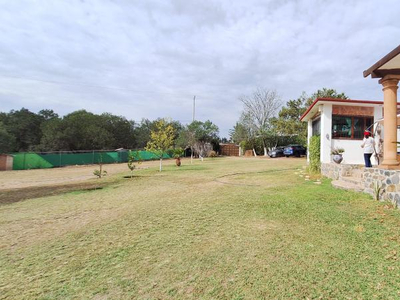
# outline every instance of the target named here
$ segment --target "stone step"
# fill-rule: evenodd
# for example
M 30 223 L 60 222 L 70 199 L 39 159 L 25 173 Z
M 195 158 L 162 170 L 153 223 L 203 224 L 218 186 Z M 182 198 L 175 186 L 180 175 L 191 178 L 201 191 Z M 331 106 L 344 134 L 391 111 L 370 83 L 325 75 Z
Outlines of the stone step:
M 362 178 L 364 170 L 362 169 L 353 169 L 351 172 L 351 177 L 353 177 Z
M 360 186 L 362 182 L 362 178 L 361 177 L 347 176 L 342 176 L 341 179 L 343 181 L 349 182 L 355 184 L 360 184 Z
M 341 189 L 354 191 L 361 192 L 363 191 L 363 189 L 360 184 L 356 184 L 348 181 L 338 180 L 332 181 L 332 183 L 333 187 Z

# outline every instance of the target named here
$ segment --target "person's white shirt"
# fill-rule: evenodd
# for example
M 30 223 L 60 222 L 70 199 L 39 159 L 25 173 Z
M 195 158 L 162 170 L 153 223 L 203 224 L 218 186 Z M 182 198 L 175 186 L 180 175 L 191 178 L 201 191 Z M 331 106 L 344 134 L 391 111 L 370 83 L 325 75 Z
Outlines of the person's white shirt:
M 371 137 L 367 137 L 369 138 L 364 138 L 362 143 L 361 146 L 363 149 L 364 147 L 364 153 L 366 154 L 370 154 L 374 153 L 375 140 Z

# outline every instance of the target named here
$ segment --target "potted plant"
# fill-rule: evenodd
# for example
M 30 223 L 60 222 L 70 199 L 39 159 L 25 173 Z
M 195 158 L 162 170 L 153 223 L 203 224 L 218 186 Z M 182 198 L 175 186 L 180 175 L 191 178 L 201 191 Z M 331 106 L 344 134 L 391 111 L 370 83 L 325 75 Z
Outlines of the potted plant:
M 341 163 L 343 159 L 343 155 L 342 154 L 346 151 L 342 148 L 333 148 L 331 152 L 331 153 L 333 156 L 332 158 L 335 163 L 339 164 Z
M 184 150 L 180 148 L 175 148 L 173 152 L 174 152 L 174 156 L 176 164 L 176 166 L 180 167 L 181 165 L 181 156 L 184 154 Z

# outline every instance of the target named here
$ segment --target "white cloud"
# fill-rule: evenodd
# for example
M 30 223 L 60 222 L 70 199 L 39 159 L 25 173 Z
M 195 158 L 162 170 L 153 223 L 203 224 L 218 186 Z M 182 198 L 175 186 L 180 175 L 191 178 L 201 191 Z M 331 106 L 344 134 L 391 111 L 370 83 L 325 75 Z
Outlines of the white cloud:
M 81 108 L 96 112 L 107 111 L 137 120 L 167 116 L 186 122 L 191 120 L 192 95 L 197 95 L 197 115 L 199 119 L 210 119 L 218 125 L 225 136 L 238 118 L 241 110 L 237 97 L 259 86 L 277 90 L 285 100 L 297 97 L 304 91 L 311 93 L 321 87 L 332 87 L 356 99 L 382 99 L 381 90 L 376 81 L 362 78 L 362 71 L 399 44 L 394 38 L 400 36 L 400 27 L 398 21 L 399 2 L 395 0 L 335 1 L 195 1 L 21 1 L 0 1 L 0 111 L 18 109 L 22 106 L 38 111 L 43 108 L 51 108 L 62 114 Z

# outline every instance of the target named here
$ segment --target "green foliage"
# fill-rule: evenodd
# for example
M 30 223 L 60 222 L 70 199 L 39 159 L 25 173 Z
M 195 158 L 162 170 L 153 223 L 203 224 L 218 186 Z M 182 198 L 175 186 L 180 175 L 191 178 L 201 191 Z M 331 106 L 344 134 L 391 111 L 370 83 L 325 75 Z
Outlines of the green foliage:
M 107 171 L 103 170 L 103 157 L 101 153 L 100 154 L 98 158 L 99 169 L 94 170 L 93 173 L 96 176 L 100 179 L 101 178 L 107 175 Z
M 375 181 L 374 184 L 374 199 L 378 201 L 380 200 L 381 195 L 383 188 L 382 184 L 381 184 L 377 181 Z
M 314 93 L 309 97 L 307 95 L 304 91 L 299 98 L 293 100 L 289 100 L 284 107 L 280 110 L 278 118 L 273 120 L 273 124 L 277 132 L 282 135 L 291 136 L 296 136 L 296 143 L 306 146 L 307 140 L 307 123 L 300 121 L 300 118 L 316 98 L 325 98 L 348 99 L 348 97 L 343 93 L 338 93 L 333 89 L 322 88 L 324 89 L 319 90 Z
M 162 156 L 167 150 L 173 146 L 174 142 L 175 134 L 175 130 L 172 125 L 167 123 L 166 121 L 161 119 L 162 120 L 157 121 L 155 125 L 155 130 L 152 130 L 150 134 L 150 141 L 147 143 L 146 150 L 151 152 L 158 156 L 158 157 L 162 158 Z
M 84 110 L 79 110 L 62 117 L 50 109 L 44 109 L 35 114 L 27 109 L 22 108 L 21 110 L 13 110 L 8 113 L 0 113 L 0 150 L 9 152 L 28 151 L 51 151 L 98 150 L 124 148 L 127 149 L 144 148 L 150 140 L 150 135 L 151 131 L 156 129 L 156 124 L 158 120 L 154 121 L 143 119 L 139 125 L 132 121 L 128 120 L 124 117 L 106 113 L 99 115 L 88 112 Z M 175 139 L 183 127 L 179 121 L 171 121 L 170 123 L 175 130 Z
M 346 151 L 342 148 L 334 148 L 331 150 L 331 154 L 334 155 L 338 155 L 343 153 Z
M 319 173 L 320 171 L 320 164 L 321 166 L 320 159 L 320 136 L 313 136 L 310 138 L 309 151 L 309 168 L 310 172 L 315 173 Z
M 35 150 L 35 146 L 39 145 L 41 137 L 41 125 L 44 121 L 43 117 L 31 112 L 27 109 L 23 108 L 20 110 L 12 110 L 8 113 L 1 114 L 0 118 L 0 122 L 2 122 L 6 131 L 14 137 L 15 143 L 15 151 L 26 151 Z
M 0 122 L 0 154 L 4 153 L 8 153 L 13 152 L 16 150 L 16 141 L 14 136 L 8 132 L 2 122 Z
M 244 141 L 245 141 L 249 138 L 249 134 L 248 130 L 245 125 L 239 122 L 237 122 L 233 128 L 234 129 L 229 130 L 229 132 L 230 138 L 233 143 L 239 144 Z
M 171 157 L 178 158 L 182 157 L 184 155 L 184 151 L 183 149 L 179 147 L 179 148 L 172 149 Z
M 204 122 L 198 121 L 192 122 L 181 131 L 178 137 L 176 145 L 183 148 L 189 147 L 195 151 L 199 155 L 204 156 L 205 148 L 205 144 L 209 143 L 213 144 L 213 148 L 215 149 L 219 147 L 218 139 L 218 134 L 219 130 L 217 126 L 208 120 Z
M 137 163 L 138 165 L 142 163 L 142 159 L 139 151 L 129 151 L 128 157 L 128 161 L 127 165 L 131 172 L 131 179 L 133 176 L 133 171 L 135 170 L 136 166 Z
M 106 170 L 102 170 L 102 168 L 98 169 L 97 169 L 93 171 L 93 174 L 100 179 L 101 178 L 107 175 L 107 171 Z
M 164 154 L 169 149 L 173 146 L 175 137 L 176 137 L 176 133 L 174 127 L 162 119 L 157 121 L 155 125 L 156 129 L 151 131 L 150 138 L 151 136 L 151 140 L 147 143 L 146 150 L 151 152 L 157 156 L 160 160 L 160 173 L 162 170 L 162 158 Z

